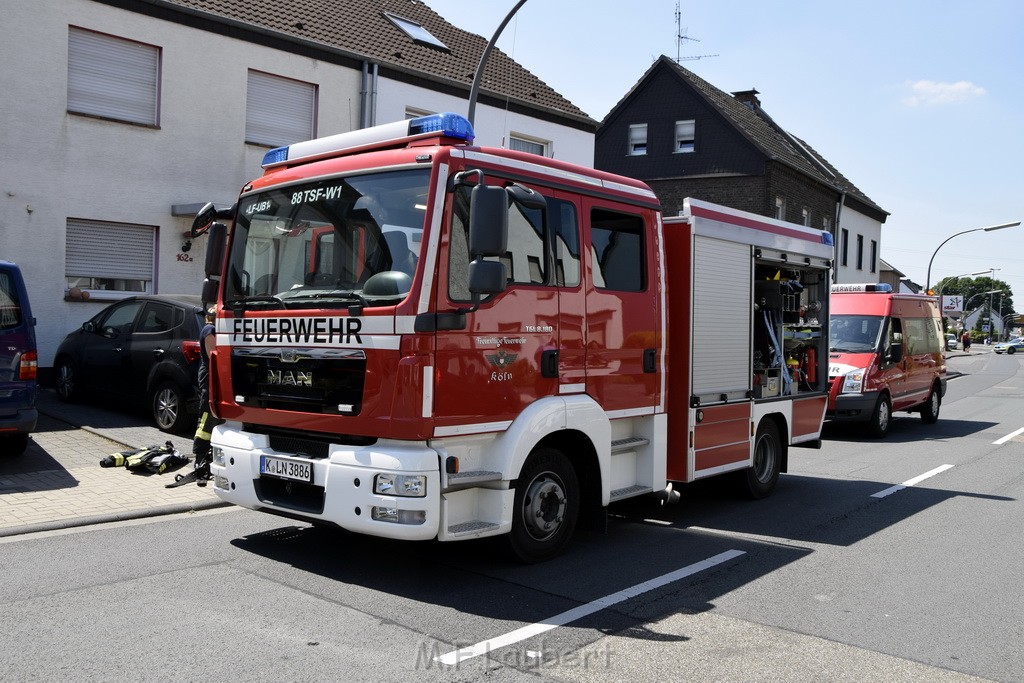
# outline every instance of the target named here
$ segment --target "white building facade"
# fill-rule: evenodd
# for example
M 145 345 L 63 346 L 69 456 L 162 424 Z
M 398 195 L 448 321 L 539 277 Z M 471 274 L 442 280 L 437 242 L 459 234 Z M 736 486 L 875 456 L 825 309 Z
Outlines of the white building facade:
M 5 152 L 0 178 L 0 258 L 19 263 L 26 278 L 37 323 L 40 368 L 45 378 L 61 339 L 110 302 L 139 292 L 199 294 L 203 278 L 204 237 L 183 251 L 193 212 L 206 200 L 230 207 L 243 184 L 261 174 L 261 160 L 268 149 L 311 137 L 326 136 L 421 113 L 445 111 L 467 112 L 466 88 L 438 85 L 436 78 L 389 78 L 368 58 L 363 69 L 349 56 L 347 65 L 321 60 L 287 49 L 288 41 L 272 35 L 286 50 L 237 37 L 153 15 L 176 3 L 151 0 L 149 12 L 136 12 L 93 0 L 3 0 L 6 35 L 0 46 L 4 88 L 0 103 L 0 148 Z M 592 166 L 595 123 L 582 115 L 560 120 L 558 114 L 500 109 L 480 101 L 476 111 L 477 145 L 524 145 L 545 155 Z M 114 79 L 95 72 L 111 65 L 120 70 Z

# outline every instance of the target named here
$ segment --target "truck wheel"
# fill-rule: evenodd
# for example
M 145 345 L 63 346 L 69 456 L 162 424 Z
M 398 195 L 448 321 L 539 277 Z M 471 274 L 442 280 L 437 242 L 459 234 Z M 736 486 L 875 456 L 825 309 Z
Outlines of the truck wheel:
M 152 395 L 151 403 L 153 418 L 158 428 L 162 431 L 172 433 L 181 433 L 187 419 L 186 400 L 184 392 L 176 382 L 169 380 L 165 380 L 158 385 Z
M 920 411 L 922 422 L 926 424 L 934 424 L 938 420 L 941 403 L 941 398 L 937 387 L 933 385 L 928 400 L 922 407 Z
M 746 491 L 751 498 L 758 499 L 765 498 L 774 490 L 780 474 L 783 451 L 778 429 L 774 421 L 770 419 L 763 419 L 759 425 L 755 439 L 752 466 L 743 472 Z
M 507 537 L 508 549 L 514 557 L 526 563 L 535 563 L 549 559 L 560 553 L 571 539 L 577 519 L 579 507 L 579 487 L 575 471 L 566 456 L 560 451 L 550 448 L 539 448 L 530 454 L 523 466 L 515 491 L 512 528 Z
M 79 392 L 77 371 L 68 359 L 63 358 L 58 360 L 55 369 L 55 389 L 58 397 L 61 401 L 69 402 L 76 401 L 79 396 Z
M 868 423 L 868 433 L 875 438 L 883 438 L 888 434 L 892 416 L 891 402 L 886 394 L 881 394 L 878 399 Z

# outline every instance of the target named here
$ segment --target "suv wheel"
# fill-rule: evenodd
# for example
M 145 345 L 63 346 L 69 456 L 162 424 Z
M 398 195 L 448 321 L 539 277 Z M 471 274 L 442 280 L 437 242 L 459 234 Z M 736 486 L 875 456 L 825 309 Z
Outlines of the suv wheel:
M 61 358 L 57 363 L 55 369 L 56 380 L 55 387 L 56 392 L 59 399 L 66 402 L 71 402 L 76 400 L 79 395 L 78 378 L 77 371 L 67 358 Z
M 171 433 L 181 433 L 187 420 L 186 399 L 186 394 L 179 384 L 170 380 L 166 380 L 158 384 L 151 398 L 151 405 L 154 421 L 160 430 Z

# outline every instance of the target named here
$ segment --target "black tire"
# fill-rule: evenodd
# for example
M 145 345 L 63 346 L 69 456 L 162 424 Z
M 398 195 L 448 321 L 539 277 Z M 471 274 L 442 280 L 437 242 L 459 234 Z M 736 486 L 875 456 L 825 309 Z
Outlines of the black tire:
M 1013 355 L 1016 351 L 1015 347 L 1011 346 L 1009 346 L 1006 350 L 1008 355 Z
M 869 435 L 875 438 L 883 438 L 888 434 L 892 419 L 892 411 L 891 402 L 887 394 L 883 394 L 879 396 L 874 408 L 867 427 Z
M 79 376 L 77 370 L 68 358 L 62 358 L 57 361 L 54 369 L 55 375 L 55 390 L 58 397 L 61 401 L 68 402 L 75 402 L 80 396 Z
M 151 397 L 151 410 L 154 421 L 159 429 L 164 432 L 181 434 L 188 420 L 187 401 L 187 394 L 177 383 L 171 380 L 165 380 L 158 384 Z
M 774 421 L 770 419 L 765 419 L 759 424 L 755 439 L 752 466 L 744 471 L 742 479 L 745 493 L 754 499 L 761 499 L 770 495 L 776 486 L 780 475 L 784 451 L 778 428 Z
M 923 405 L 920 412 L 923 424 L 933 424 L 938 421 L 941 404 L 941 397 L 937 386 L 933 386 L 929 395 L 928 401 Z
M 23 454 L 27 448 L 29 440 L 29 433 L 17 433 L 0 437 L 0 452 L 5 456 L 18 456 Z
M 514 558 L 526 563 L 535 563 L 547 560 L 559 554 L 571 540 L 577 520 L 580 503 L 578 480 L 573 466 L 562 452 L 551 448 L 538 448 L 527 457 L 519 476 L 515 492 L 512 528 L 506 538 L 509 551 Z

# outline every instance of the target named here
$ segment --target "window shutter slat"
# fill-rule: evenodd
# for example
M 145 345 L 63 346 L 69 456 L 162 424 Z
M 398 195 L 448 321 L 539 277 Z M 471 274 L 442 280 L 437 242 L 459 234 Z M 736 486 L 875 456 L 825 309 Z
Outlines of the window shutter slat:
M 159 60 L 158 48 L 71 27 L 69 31 L 68 50 L 68 111 L 88 114 L 149 125 L 157 125 L 157 103 Z
M 69 219 L 67 223 L 65 257 L 65 276 L 70 277 L 86 277 L 151 281 L 153 277 L 153 268 L 155 252 L 155 229 L 151 227 Z
M 280 146 L 314 138 L 315 97 L 316 91 L 315 85 L 253 71 L 249 71 L 246 104 L 246 141 L 257 144 Z

